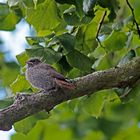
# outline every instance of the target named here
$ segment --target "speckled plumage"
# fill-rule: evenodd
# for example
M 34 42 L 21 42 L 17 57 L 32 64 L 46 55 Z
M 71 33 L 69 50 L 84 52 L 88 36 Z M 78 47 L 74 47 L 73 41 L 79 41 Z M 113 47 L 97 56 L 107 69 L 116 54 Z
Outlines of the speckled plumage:
M 67 81 L 65 77 L 61 74 L 59 73 L 50 65 L 42 62 L 38 59 L 30 59 L 27 63 L 26 78 L 30 83 L 33 87 L 40 89 L 47 90 L 47 91 L 54 88 L 63 87 L 69 89 L 74 89 L 75 87 L 71 82 Z

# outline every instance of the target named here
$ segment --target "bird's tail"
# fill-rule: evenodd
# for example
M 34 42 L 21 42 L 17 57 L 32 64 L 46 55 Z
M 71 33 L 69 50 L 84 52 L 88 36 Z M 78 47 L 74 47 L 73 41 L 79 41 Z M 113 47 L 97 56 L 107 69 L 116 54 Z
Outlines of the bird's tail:
M 55 79 L 57 85 L 59 85 L 61 87 L 66 88 L 72 90 L 76 88 L 76 86 L 71 82 L 67 80 L 63 81 L 65 80 Z

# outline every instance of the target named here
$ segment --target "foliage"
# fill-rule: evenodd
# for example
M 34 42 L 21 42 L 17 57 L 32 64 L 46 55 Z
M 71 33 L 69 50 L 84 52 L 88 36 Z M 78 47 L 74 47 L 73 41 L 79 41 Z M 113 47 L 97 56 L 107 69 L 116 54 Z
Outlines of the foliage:
M 18 23 L 23 19 L 36 30 L 36 35 L 25 37 L 30 47 L 16 57 L 20 65 L 18 65 L 14 62 L 5 62 L 4 57 L 4 53 L 0 53 L 0 81 L 1 86 L 11 90 L 15 94 L 18 92 L 30 92 L 35 90 L 27 82 L 24 75 L 25 69 L 25 62 L 31 57 L 39 57 L 54 66 L 58 71 L 62 73 L 67 77 L 72 78 L 85 75 L 94 71 L 101 70 L 123 65 L 133 58 L 140 55 L 140 41 L 139 39 L 140 33 L 138 25 L 140 24 L 140 17 L 139 13 L 140 1 L 134 0 L 82 0 L 8 0 L 8 2 L 4 4 L 0 3 L 0 30 L 11 31 L 15 30 Z M 136 85 L 125 99 L 120 99 L 119 96 L 123 96 L 130 89 L 121 89 L 101 91 L 89 97 L 83 97 L 58 105 L 51 113 L 50 118 L 44 113 L 40 113 L 26 119 L 15 124 L 16 133 L 11 138 L 12 140 L 23 139 L 46 140 L 44 139 L 53 140 L 60 139 L 69 140 L 73 139 L 78 140 L 90 140 L 94 139 L 101 140 L 105 140 L 109 139 L 114 140 L 121 140 L 126 139 L 131 140 L 140 138 L 140 132 L 139 123 L 140 119 L 139 94 L 140 89 L 138 84 Z M 11 100 L 7 100 L 0 101 L 0 108 L 3 108 L 11 103 Z M 19 66 L 21 70 L 21 74 L 19 71 Z

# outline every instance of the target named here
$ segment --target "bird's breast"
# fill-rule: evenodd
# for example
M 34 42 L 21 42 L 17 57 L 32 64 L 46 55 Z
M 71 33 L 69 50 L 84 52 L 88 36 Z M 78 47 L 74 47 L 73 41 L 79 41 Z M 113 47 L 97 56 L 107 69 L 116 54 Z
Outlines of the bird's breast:
M 34 67 L 32 68 L 27 69 L 26 73 L 26 77 L 27 79 L 31 84 L 33 86 L 37 88 L 45 89 L 46 87 L 52 84 L 53 84 L 53 78 L 49 75 L 47 74 L 47 70 L 41 69 L 37 67 L 35 69 Z

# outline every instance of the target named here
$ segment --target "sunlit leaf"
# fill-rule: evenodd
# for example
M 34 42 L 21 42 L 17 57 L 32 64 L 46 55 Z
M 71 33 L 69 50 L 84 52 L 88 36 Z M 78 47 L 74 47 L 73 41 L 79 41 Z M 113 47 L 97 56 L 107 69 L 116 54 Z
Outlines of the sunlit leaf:
M 38 32 L 44 30 L 51 30 L 58 26 L 60 22 L 60 19 L 58 14 L 58 10 L 54 0 L 46 0 L 45 2 L 40 4 L 41 5 L 37 5 L 36 9 L 33 8 L 27 9 L 27 21 L 34 26 L 34 27 Z
M 57 124 L 53 122 L 52 123 L 52 124 L 45 120 L 41 121 L 40 120 L 37 124 L 32 130 L 28 136 L 28 138 L 31 138 L 29 139 L 33 138 L 34 140 L 38 140 L 41 136 L 43 139 L 47 139 L 50 140 L 48 139 L 54 140 L 63 138 L 65 140 L 71 140 L 72 136 L 72 132 L 71 129 L 67 128 L 64 129 L 64 128 Z M 55 136 L 54 134 L 53 132 L 55 132 Z
M 18 75 L 17 79 L 11 84 L 11 88 L 14 93 L 22 91 L 25 91 L 29 89 L 30 87 L 30 85 L 25 78 L 25 76 L 23 75 Z
M 26 134 L 34 127 L 38 120 L 42 120 L 47 118 L 50 116 L 46 113 L 48 112 L 42 112 L 38 113 L 29 117 L 26 118 L 16 123 L 15 122 L 14 129 L 18 132 L 22 132 L 20 133 Z
M 76 43 L 75 48 L 76 48 L 81 51 L 82 51 L 86 54 L 94 50 L 97 46 L 98 45 L 96 39 L 96 33 L 97 25 L 93 20 L 91 23 L 85 26 L 81 26 L 78 30 L 78 31 L 76 35 Z
M 103 42 L 107 49 L 111 51 L 114 51 L 122 49 L 125 45 L 127 38 L 126 34 L 124 32 L 114 31 L 113 31 L 104 42 Z
M 108 96 L 107 92 L 103 91 L 102 91 L 100 92 L 99 92 L 90 96 L 83 100 L 81 101 L 83 102 L 81 107 L 82 107 L 85 112 L 92 116 L 96 117 L 96 118 L 100 117 L 101 114 L 104 107 L 104 103 L 105 105 L 107 94 Z
M 9 10 L 9 8 L 7 4 L 4 4 L 0 3 L 0 30 L 14 30 L 16 25 L 20 20 L 20 18 L 16 16 L 13 12 Z
M 18 55 L 16 57 L 21 66 L 25 66 L 26 65 L 26 61 L 29 59 L 26 53 L 27 52 L 23 52 Z

